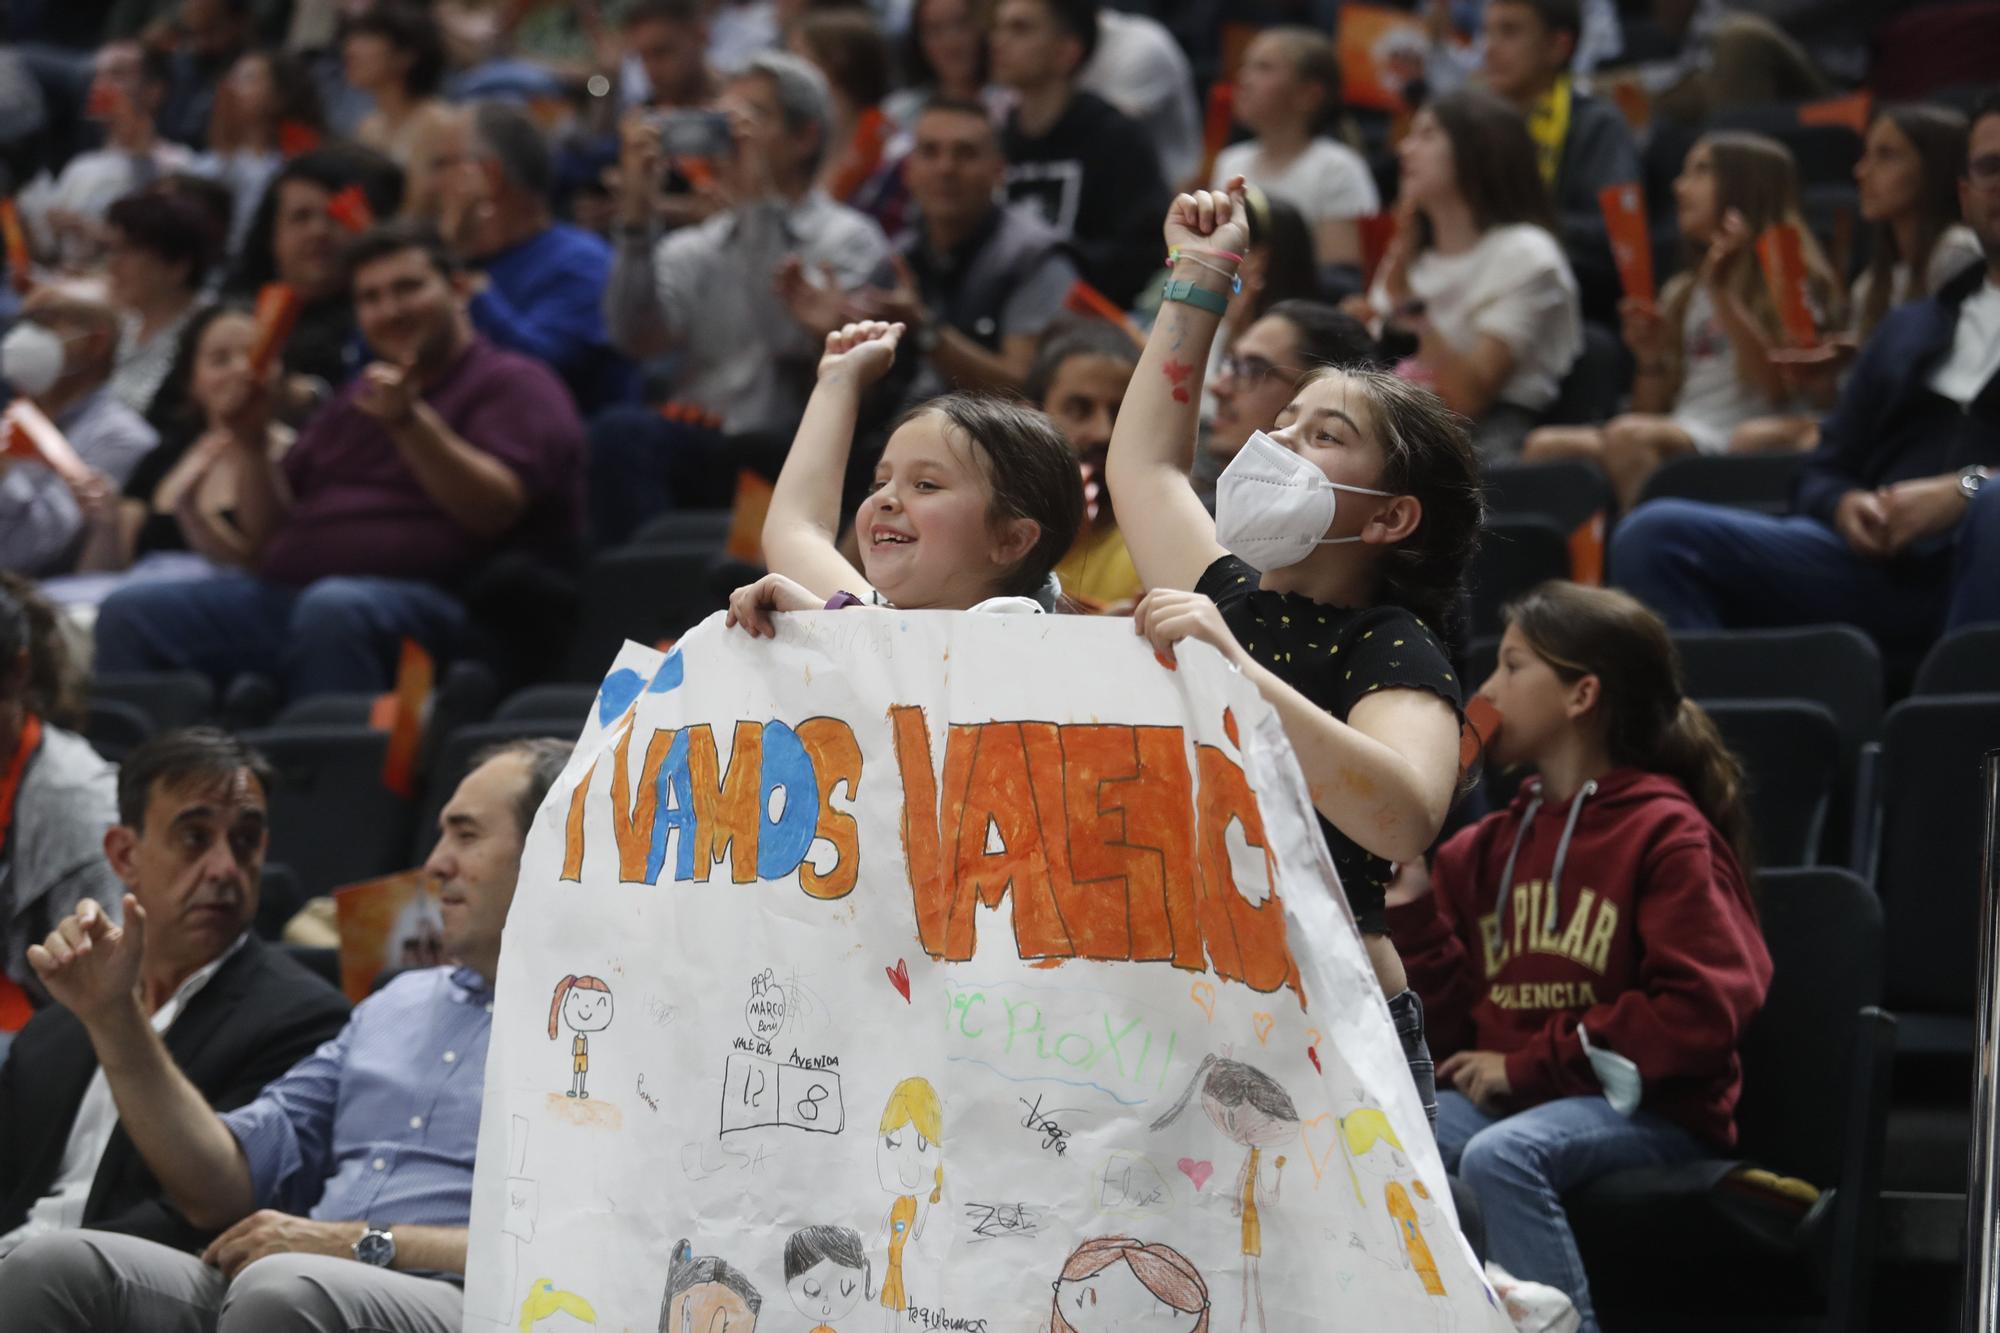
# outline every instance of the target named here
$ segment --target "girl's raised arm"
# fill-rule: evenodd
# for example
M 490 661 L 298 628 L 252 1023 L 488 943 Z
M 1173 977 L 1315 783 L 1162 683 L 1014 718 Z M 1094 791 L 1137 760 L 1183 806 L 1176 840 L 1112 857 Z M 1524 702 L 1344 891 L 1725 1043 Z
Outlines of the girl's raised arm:
M 1225 553 L 1215 538 L 1214 523 L 1189 482 L 1205 368 L 1249 233 L 1241 176 L 1228 182 L 1228 192 L 1200 191 L 1175 198 L 1164 225 L 1166 244 L 1177 256 L 1161 309 L 1118 413 L 1109 448 L 1106 472 L 1119 527 L 1145 587 L 1192 590 L 1206 568 Z
M 863 391 L 889 370 L 905 325 L 870 322 L 849 325 L 828 336 L 815 387 L 780 473 L 761 534 L 768 570 L 790 578 L 823 600 L 844 591 L 866 598 L 872 589 L 861 572 L 838 552 L 843 484 Z

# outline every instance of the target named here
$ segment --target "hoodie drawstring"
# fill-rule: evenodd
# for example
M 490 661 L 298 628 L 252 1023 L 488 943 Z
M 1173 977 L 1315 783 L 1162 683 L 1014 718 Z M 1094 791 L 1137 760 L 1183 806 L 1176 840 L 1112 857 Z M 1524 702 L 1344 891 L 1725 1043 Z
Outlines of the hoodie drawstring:
M 1556 927 L 1560 883 L 1568 852 L 1584 801 L 1598 791 L 1598 782 L 1592 780 L 1586 782 L 1573 798 L 1555 854 L 1548 890 L 1545 896 L 1545 931 L 1552 934 Z M 1513 896 L 1514 872 L 1521 846 L 1544 800 L 1538 786 L 1517 829 L 1502 875 L 1498 916 L 1499 942 L 1503 945 L 1507 938 L 1506 915 Z

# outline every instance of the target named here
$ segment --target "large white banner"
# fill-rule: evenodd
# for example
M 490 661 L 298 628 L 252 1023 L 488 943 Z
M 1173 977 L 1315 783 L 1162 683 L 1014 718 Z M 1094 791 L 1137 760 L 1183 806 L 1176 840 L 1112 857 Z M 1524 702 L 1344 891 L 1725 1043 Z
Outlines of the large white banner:
M 1272 710 L 1206 645 L 1184 644 L 1170 668 L 1121 622 L 1074 617 L 856 611 L 780 616 L 777 640 L 754 640 L 711 619 L 666 656 L 628 644 L 605 682 L 575 758 L 535 820 L 505 937 L 480 1133 L 466 1328 L 824 1333 L 866 1330 L 1504 1330 L 1459 1233 L 1444 1176 L 1383 1001 L 1317 831 L 1302 778 Z

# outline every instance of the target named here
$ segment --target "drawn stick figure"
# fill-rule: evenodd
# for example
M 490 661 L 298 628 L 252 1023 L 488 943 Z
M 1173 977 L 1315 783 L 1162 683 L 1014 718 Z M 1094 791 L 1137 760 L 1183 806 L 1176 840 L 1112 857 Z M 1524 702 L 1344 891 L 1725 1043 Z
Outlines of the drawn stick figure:
M 559 1020 L 575 1033 L 572 1044 L 572 1086 L 567 1095 L 573 1098 L 589 1099 L 585 1084 L 588 1067 L 588 1033 L 607 1028 L 613 1017 L 613 1000 L 608 984 L 596 976 L 577 976 L 572 974 L 564 977 L 555 988 L 550 1009 L 548 1035 L 551 1040 L 557 1039 Z

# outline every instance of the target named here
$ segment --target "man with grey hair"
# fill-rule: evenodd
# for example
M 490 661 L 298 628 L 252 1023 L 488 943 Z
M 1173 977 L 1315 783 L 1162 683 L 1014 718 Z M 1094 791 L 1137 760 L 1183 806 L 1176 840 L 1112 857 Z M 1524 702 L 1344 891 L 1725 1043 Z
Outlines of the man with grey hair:
M 461 1326 L 468 1219 L 495 975 L 528 827 L 571 752 L 569 742 L 526 741 L 490 750 L 461 783 L 440 816 L 440 839 L 425 868 L 440 883 L 445 952 L 455 965 L 405 971 L 357 1007 L 343 1030 L 241 1108 L 218 1116 L 175 1064 L 137 998 L 148 913 L 127 895 L 123 927 L 111 925 L 106 906 L 86 898 L 29 956 L 39 978 L 84 1027 L 108 1080 L 124 1128 L 170 1201 L 194 1227 L 222 1232 L 200 1257 L 131 1236 L 86 1229 L 30 1237 L 0 1263 L 0 1304 L 12 1325 L 52 1333 L 117 1328 L 136 1333 L 205 1329 L 233 1333 L 295 1333 L 358 1327 L 453 1333 Z
M 657 121 L 636 113 L 623 126 L 617 253 L 604 307 L 614 344 L 634 358 L 652 358 L 677 349 L 685 355 L 675 386 L 675 397 L 718 418 L 726 432 L 792 431 L 803 410 L 826 328 L 808 328 L 774 286 L 790 259 L 830 298 L 852 290 L 875 275 L 888 256 L 887 240 L 873 220 L 828 198 L 813 183 L 828 147 L 832 102 L 823 76 L 806 61 L 786 54 L 763 53 L 727 82 L 718 106 L 732 132 L 718 159 L 707 164 L 716 213 L 661 237 L 658 219 L 659 186 L 666 160 Z
M 549 202 L 553 172 L 552 152 L 539 126 L 523 108 L 510 103 L 485 100 L 455 110 L 434 141 L 435 219 L 441 235 L 467 269 L 472 292 L 468 309 L 474 328 L 500 346 L 542 361 L 561 376 L 584 414 L 626 395 L 632 368 L 612 349 L 600 300 L 611 272 L 611 247 L 598 235 L 552 219 Z

